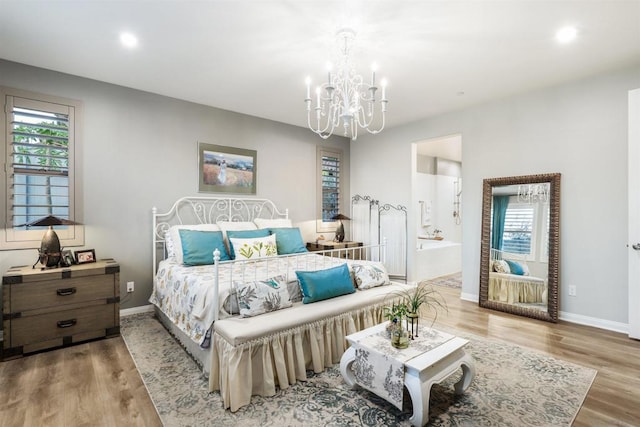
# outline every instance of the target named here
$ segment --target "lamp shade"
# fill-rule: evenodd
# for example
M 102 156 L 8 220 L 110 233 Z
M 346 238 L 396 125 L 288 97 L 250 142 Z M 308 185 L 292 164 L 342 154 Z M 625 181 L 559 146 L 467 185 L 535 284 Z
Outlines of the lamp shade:
M 330 219 L 335 220 L 350 220 L 350 218 L 340 213 L 335 215 Z

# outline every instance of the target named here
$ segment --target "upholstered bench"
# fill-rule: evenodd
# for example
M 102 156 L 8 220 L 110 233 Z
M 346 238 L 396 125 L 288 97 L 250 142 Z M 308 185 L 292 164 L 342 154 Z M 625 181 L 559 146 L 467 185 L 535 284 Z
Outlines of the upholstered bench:
M 277 384 L 282 390 L 299 380 L 307 380 L 306 370 L 310 369 L 317 373 L 340 362 L 340 358 L 348 346 L 346 336 L 384 321 L 384 306 L 390 305 L 394 294 L 411 285 L 393 283 L 386 286 L 377 287 L 309 304 L 295 303 L 292 307 L 247 318 L 235 317 L 219 320 L 214 323 L 212 345 L 212 360 L 210 376 L 210 391 L 220 390 L 225 407 L 235 411 L 249 403 L 252 395 L 271 396 L 275 394 Z

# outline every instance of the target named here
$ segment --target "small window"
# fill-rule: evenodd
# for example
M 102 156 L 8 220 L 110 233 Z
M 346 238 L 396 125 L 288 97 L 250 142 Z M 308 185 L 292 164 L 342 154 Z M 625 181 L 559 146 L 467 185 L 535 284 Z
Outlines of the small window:
M 505 218 L 503 240 L 503 251 L 512 253 L 529 254 L 533 254 L 533 233 L 535 214 L 535 205 L 519 203 L 509 203 L 505 214 Z
M 318 210 L 317 232 L 328 232 L 335 231 L 336 225 L 336 221 L 332 219 L 336 214 L 341 213 L 342 182 L 341 177 L 342 169 L 342 151 L 334 148 L 318 147 L 317 157 L 318 161 Z
M 0 247 L 4 249 L 31 248 L 39 247 L 44 227 L 33 227 L 28 224 L 49 215 L 79 222 L 79 213 L 76 205 L 79 201 L 75 158 L 77 152 L 80 102 L 61 99 L 4 88 L 0 88 L 5 102 L 5 118 L 3 122 L 5 178 L 4 235 Z M 55 228 L 63 246 L 84 244 L 82 226 L 65 226 Z

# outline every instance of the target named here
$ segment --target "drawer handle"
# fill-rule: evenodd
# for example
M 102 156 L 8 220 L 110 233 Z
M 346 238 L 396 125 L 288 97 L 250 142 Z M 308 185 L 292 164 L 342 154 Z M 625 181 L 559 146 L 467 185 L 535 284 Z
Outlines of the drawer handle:
M 70 320 L 66 320 L 58 321 L 57 324 L 58 328 L 67 328 L 76 325 L 77 321 L 76 319 L 68 319 Z
M 76 288 L 74 287 L 69 288 L 57 289 L 56 293 L 60 296 L 68 296 L 76 293 Z

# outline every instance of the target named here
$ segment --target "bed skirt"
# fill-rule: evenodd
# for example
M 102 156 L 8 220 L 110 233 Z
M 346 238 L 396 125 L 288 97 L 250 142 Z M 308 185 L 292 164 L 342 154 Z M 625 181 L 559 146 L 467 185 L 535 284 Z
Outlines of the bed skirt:
M 340 358 L 348 346 L 345 336 L 375 325 L 383 321 L 383 307 L 389 303 L 381 303 L 276 333 L 272 335 L 235 345 L 230 344 L 224 337 L 214 331 L 212 343 L 212 361 L 209 385 L 210 391 L 220 391 L 225 407 L 234 412 L 243 406 L 249 404 L 252 395 L 273 396 L 276 392 L 276 388 L 285 389 L 299 381 L 307 380 L 306 370 L 312 370 L 317 373 L 340 362 Z
M 491 277 L 489 280 L 488 296 L 489 300 L 512 304 L 517 303 L 545 303 L 547 295 L 547 287 L 545 282 L 534 282 L 523 279 L 522 280 Z

